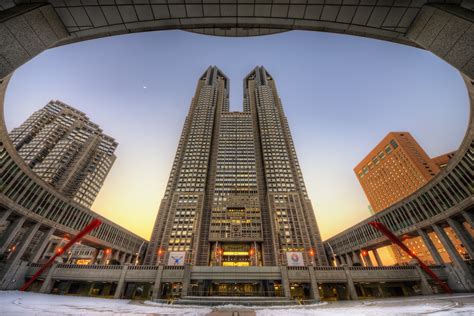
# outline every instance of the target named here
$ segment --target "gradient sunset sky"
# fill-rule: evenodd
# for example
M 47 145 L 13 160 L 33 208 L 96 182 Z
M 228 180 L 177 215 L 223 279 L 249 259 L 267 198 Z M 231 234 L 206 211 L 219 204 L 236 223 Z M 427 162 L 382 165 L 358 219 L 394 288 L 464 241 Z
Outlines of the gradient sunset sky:
M 185 117 L 199 77 L 209 65 L 217 65 L 230 79 L 231 110 L 242 110 L 242 79 L 255 65 L 264 65 L 274 78 L 288 119 L 305 180 L 314 207 L 323 240 L 369 216 L 368 203 L 352 169 L 389 131 L 409 131 L 431 157 L 457 149 L 464 135 L 468 118 L 468 100 L 464 83 L 456 70 L 430 53 L 419 49 L 382 41 L 343 35 L 297 31 L 268 36 L 245 38 L 227 38 L 206 36 L 179 31 L 164 31 L 119 36 L 83 42 L 48 50 L 18 69 L 10 82 L 6 97 L 5 116 L 9 130 L 19 125 L 30 115 L 53 99 L 60 100 L 84 112 L 108 134 L 118 140 L 117 159 L 92 209 L 145 238 L 149 238 L 160 201 L 163 195 Z

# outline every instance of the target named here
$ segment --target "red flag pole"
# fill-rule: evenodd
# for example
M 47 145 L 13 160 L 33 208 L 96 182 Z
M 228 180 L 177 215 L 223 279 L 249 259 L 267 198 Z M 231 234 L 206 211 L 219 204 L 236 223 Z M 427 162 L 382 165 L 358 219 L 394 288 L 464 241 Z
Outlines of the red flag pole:
M 417 260 L 421 268 L 439 285 L 444 289 L 446 293 L 452 294 L 453 292 L 446 283 L 441 280 L 427 265 L 423 262 L 411 251 L 409 249 L 406 245 L 404 245 L 402 241 L 394 234 L 382 223 L 378 222 L 369 222 L 370 225 L 380 231 L 394 243 L 398 245 L 401 249 L 414 259 Z
M 66 251 L 73 245 L 80 240 L 86 235 L 93 230 L 102 224 L 102 221 L 98 219 L 93 219 L 88 225 L 73 238 L 63 247 L 58 249 L 54 255 L 33 275 L 31 279 L 24 284 L 20 289 L 20 291 L 25 291 L 44 271 L 51 266 L 55 259 Z

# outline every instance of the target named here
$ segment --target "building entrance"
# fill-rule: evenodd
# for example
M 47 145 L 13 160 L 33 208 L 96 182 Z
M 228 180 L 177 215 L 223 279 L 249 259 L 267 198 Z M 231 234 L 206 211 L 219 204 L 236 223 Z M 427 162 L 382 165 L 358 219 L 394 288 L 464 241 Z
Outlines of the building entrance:
M 280 280 L 257 280 L 253 281 L 249 280 L 243 280 L 238 282 L 219 280 L 200 280 L 198 281 L 192 281 L 189 290 L 188 295 L 193 296 L 243 296 L 266 297 L 280 297 L 284 295 L 282 286 Z
M 222 296 L 262 296 L 260 293 L 260 283 L 254 282 L 256 283 L 213 283 L 212 286 L 211 295 Z
M 262 266 L 260 247 L 258 243 L 246 242 L 248 243 L 214 243 L 211 248 L 211 259 L 210 266 Z

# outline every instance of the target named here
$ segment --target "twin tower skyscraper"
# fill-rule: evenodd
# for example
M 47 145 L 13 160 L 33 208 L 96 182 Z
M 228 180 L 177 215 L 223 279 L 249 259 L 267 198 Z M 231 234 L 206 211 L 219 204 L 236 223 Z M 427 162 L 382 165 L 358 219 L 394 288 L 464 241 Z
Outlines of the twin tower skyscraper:
M 209 67 L 199 80 L 183 129 L 164 196 L 161 202 L 144 264 L 182 265 L 186 263 L 198 266 L 275 266 L 282 265 L 295 266 L 328 265 L 312 206 L 306 190 L 290 131 L 276 87 L 274 80 L 264 67 L 257 67 L 244 78 L 244 97 L 243 112 L 231 112 L 229 108 L 229 80 L 223 72 L 216 67 Z

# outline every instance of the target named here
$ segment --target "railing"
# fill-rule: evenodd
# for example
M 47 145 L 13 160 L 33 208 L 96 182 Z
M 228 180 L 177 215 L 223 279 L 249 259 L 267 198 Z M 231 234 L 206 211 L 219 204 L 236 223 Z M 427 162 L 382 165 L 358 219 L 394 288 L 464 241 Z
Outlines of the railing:
M 138 265 L 136 266 L 130 266 L 129 265 L 128 270 L 158 270 L 159 266 L 153 265 Z
M 70 269 L 103 269 L 118 270 L 123 269 L 125 265 L 110 265 L 90 264 L 88 265 L 70 264 L 61 263 L 57 265 L 57 268 Z M 129 265 L 127 270 L 158 270 L 160 266 L 154 265 Z M 184 266 L 164 266 L 164 270 L 184 270 Z M 38 268 L 44 265 L 41 263 L 28 263 L 28 267 L 33 268 Z
M 165 265 L 164 270 L 184 270 L 184 266 L 166 266 Z
M 329 271 L 344 270 L 344 268 L 342 267 L 325 266 L 316 266 L 315 269 L 319 271 Z
M 89 265 L 67 264 L 62 263 L 57 265 L 58 268 L 71 269 L 107 269 L 116 270 L 123 269 L 124 265 L 103 265 L 93 264 Z M 351 270 L 365 270 L 370 271 L 385 270 L 412 270 L 416 267 L 412 265 L 405 265 L 403 266 L 378 266 L 374 267 L 352 266 L 347 266 Z M 154 265 L 130 265 L 127 270 L 158 270 L 160 266 Z M 318 271 L 337 271 L 344 270 L 344 267 L 322 266 L 315 266 L 314 269 Z M 184 270 L 184 266 L 164 266 L 164 270 Z M 288 271 L 306 271 L 309 267 L 288 267 Z M 30 263 L 27 265 L 31 268 L 37 268 L 42 266 L 44 264 L 38 263 Z M 441 269 L 446 267 L 443 265 L 431 265 L 430 268 L 433 269 Z
M 57 268 L 70 269 L 99 269 L 118 270 L 123 269 L 123 266 L 121 265 L 93 265 L 95 264 L 89 265 L 88 265 L 68 264 L 59 264 L 58 263 Z
M 288 270 L 304 270 L 304 271 L 308 270 L 308 267 L 288 267 Z
M 393 271 L 398 270 L 411 270 L 415 269 L 415 266 L 385 266 L 371 267 L 351 266 L 348 268 L 351 270 L 363 270 L 370 271 L 385 270 L 383 271 L 389 270 Z

